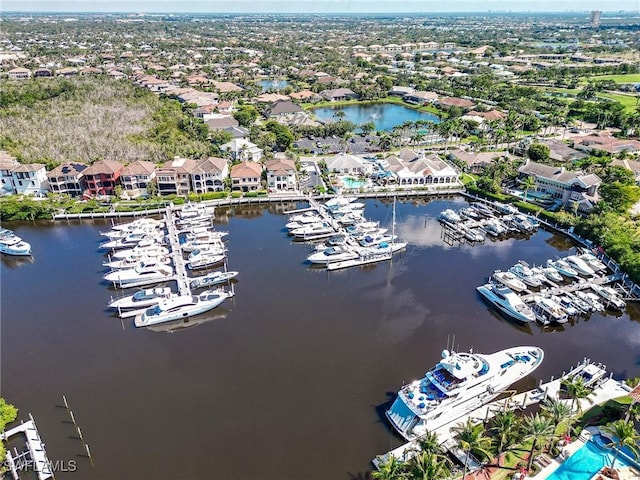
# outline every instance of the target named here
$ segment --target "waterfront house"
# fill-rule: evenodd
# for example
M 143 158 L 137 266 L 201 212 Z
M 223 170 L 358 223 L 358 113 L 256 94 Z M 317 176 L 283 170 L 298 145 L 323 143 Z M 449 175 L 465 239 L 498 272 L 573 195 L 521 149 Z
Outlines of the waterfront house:
M 357 99 L 358 95 L 350 89 L 346 88 L 338 88 L 336 89 L 325 90 L 320 93 L 322 97 L 329 101 L 342 101 L 346 100 Z
M 21 164 L 13 168 L 11 171 L 13 186 L 16 194 L 22 194 L 39 196 L 43 196 L 47 191 L 47 178 L 45 164 L 33 163 L 35 164 Z
M 573 148 L 583 151 L 590 152 L 601 150 L 612 154 L 619 153 L 626 150 L 629 153 L 635 153 L 640 152 L 640 141 L 632 139 L 619 139 L 614 137 L 607 133 L 592 135 L 576 138 L 574 141 Z
M 438 99 L 438 95 L 434 92 L 422 91 L 414 91 L 403 96 L 403 100 L 409 103 L 415 104 L 419 105 L 432 104 Z
M 365 173 L 365 167 L 363 161 L 358 157 L 345 153 L 339 153 L 331 157 L 326 158 L 325 161 L 328 171 L 333 173 L 357 175 Z
M 230 174 L 232 185 L 232 190 L 246 192 L 258 190 L 261 186 L 262 165 L 252 161 L 246 160 L 241 163 L 232 166 Z
M 193 191 L 197 194 L 212 192 L 219 192 L 224 190 L 224 181 L 229 175 L 228 160 L 216 157 L 208 157 L 197 161 L 191 173 L 191 183 Z
M 277 118 L 282 116 L 305 112 L 302 108 L 296 104 L 288 100 L 282 100 L 276 102 L 272 104 L 268 112 L 268 118 Z
M 49 190 L 54 193 L 67 194 L 73 197 L 81 196 L 85 189 L 84 176 L 84 171 L 88 168 L 87 164 L 76 162 L 69 162 L 60 165 L 47 173 L 49 185 Z
M 16 158 L 4 151 L 0 151 L 0 195 L 14 194 L 15 192 L 12 179 L 12 170 L 20 165 Z
M 154 181 L 156 174 L 156 165 L 152 162 L 142 160 L 131 163 L 123 168 L 120 175 L 120 181 L 122 188 L 122 196 L 128 198 L 138 198 L 148 196 L 148 184 Z
M 476 105 L 470 100 L 453 97 L 442 97 L 435 102 L 437 106 L 441 107 L 446 109 L 455 107 L 463 109 L 471 109 Z
M 8 78 L 8 79 L 13 80 L 22 80 L 29 79 L 31 76 L 31 71 L 28 69 L 21 67 L 17 67 L 7 72 Z
M 112 160 L 100 160 L 93 164 L 84 171 L 84 177 L 86 189 L 84 195 L 88 197 L 108 195 L 106 196 L 111 196 L 115 194 L 115 188 L 119 181 L 120 173 L 124 167 L 122 163 Z
M 256 98 L 256 103 L 266 103 L 273 104 L 277 102 L 290 100 L 290 96 L 276 93 L 263 93 Z
M 396 183 L 401 186 L 425 186 L 434 184 L 450 186 L 459 186 L 459 174 L 453 167 L 436 155 L 432 154 L 427 156 L 420 156 L 411 160 L 406 161 L 396 156 L 386 158 L 388 166 L 387 170 L 392 173 L 396 180 Z
M 587 154 L 578 150 L 572 148 L 566 143 L 560 140 L 554 139 L 548 139 L 541 142 L 548 146 L 550 151 L 549 158 L 559 162 L 574 162 L 587 157 Z
M 236 138 L 220 146 L 220 151 L 229 152 L 229 153 L 233 161 L 239 161 L 250 160 L 254 162 L 258 162 L 262 159 L 263 153 L 262 149 L 261 149 L 251 142 L 243 138 Z
M 318 94 L 309 90 L 303 90 L 299 92 L 293 93 L 289 95 L 292 99 L 300 101 L 311 102 L 322 99 L 322 97 Z
M 416 90 L 412 87 L 404 86 L 394 86 L 388 91 L 388 95 L 395 96 L 403 97 L 410 94 L 414 92 Z
M 578 211 L 589 212 L 599 199 L 598 188 L 602 181 L 596 174 L 586 174 L 580 171 L 571 171 L 561 167 L 557 167 L 529 161 L 518 169 L 520 178 L 531 177 L 535 178 L 536 192 L 531 197 L 547 197 L 557 205 L 573 210 L 577 204 Z
M 297 190 L 295 161 L 287 159 L 275 159 L 266 162 L 267 183 L 269 190 Z
M 477 174 L 482 173 L 485 168 L 493 163 L 495 158 L 506 157 L 511 161 L 515 161 L 515 157 L 504 151 L 484 152 L 477 152 L 467 151 L 460 149 L 455 149 L 448 152 L 449 158 L 453 160 L 457 160 L 461 163 L 465 163 L 465 171 Z
M 52 77 L 53 75 L 52 71 L 51 70 L 47 68 L 42 67 L 37 69 L 34 72 L 34 76 L 35 78 L 48 77 Z
M 184 158 L 177 156 L 173 160 L 166 162 L 161 168 L 156 170 L 156 179 L 159 195 L 168 195 L 173 194 L 186 197 L 191 190 L 191 173 L 193 172 L 196 162 L 192 159 Z

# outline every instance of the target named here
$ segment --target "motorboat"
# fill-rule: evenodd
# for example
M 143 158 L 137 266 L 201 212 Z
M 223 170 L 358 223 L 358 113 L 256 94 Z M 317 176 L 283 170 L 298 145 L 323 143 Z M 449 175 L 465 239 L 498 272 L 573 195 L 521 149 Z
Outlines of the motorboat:
M 304 226 L 323 222 L 323 218 L 319 215 L 313 212 L 306 212 L 312 215 L 299 215 L 292 218 L 284 225 L 289 230 L 294 230 L 299 228 L 303 228 Z
M 593 254 L 589 252 L 585 252 L 578 256 L 584 261 L 595 271 L 603 271 L 607 269 L 607 267 L 604 262 L 603 262 L 597 257 Z
M 546 266 L 540 266 L 536 267 L 531 267 L 532 271 L 539 276 L 543 277 L 552 282 L 560 283 L 563 282 L 563 278 L 559 271 L 552 267 Z
M 307 257 L 307 261 L 314 264 L 325 264 L 358 258 L 359 254 L 354 248 L 343 246 L 335 246 L 324 249 L 326 250 L 313 253 Z
M 550 298 L 560 306 L 566 313 L 570 317 L 575 317 L 582 313 L 580 309 L 576 307 L 570 299 L 564 295 L 552 295 Z
M 116 299 L 112 299 L 108 305 L 109 307 L 121 310 L 142 308 L 157 304 L 162 300 L 171 296 L 172 292 L 170 287 L 158 287 L 154 288 L 140 290 L 131 295 Z
M 493 218 L 485 221 L 482 224 L 482 228 L 490 235 L 496 237 L 506 233 L 507 231 L 506 227 L 497 219 Z
M 216 241 L 220 241 L 229 233 L 225 231 L 212 230 L 210 226 L 200 226 L 189 229 L 184 232 L 184 237 L 185 241 L 207 241 L 211 242 Z
M 457 223 L 461 221 L 462 219 L 460 215 L 452 209 L 446 209 L 442 211 L 441 211 L 438 217 L 438 221 L 439 220 L 450 223 Z
M 332 226 L 325 222 L 320 222 L 318 223 L 310 224 L 306 226 L 292 230 L 290 233 L 294 236 L 300 238 L 307 239 L 305 238 L 320 236 L 334 233 L 335 231 Z
M 192 270 L 197 269 L 203 268 L 219 264 L 219 263 L 223 262 L 227 255 L 224 254 L 220 254 L 202 253 L 202 254 L 192 257 L 187 261 L 186 267 Z
M 520 212 L 519 211 L 516 207 L 511 204 L 501 203 L 497 202 L 493 204 L 494 208 L 500 213 L 507 215 L 512 215 L 517 214 Z
M 190 287 L 193 289 L 208 287 L 224 283 L 229 281 L 234 278 L 238 275 L 238 271 L 214 271 L 202 276 L 194 277 L 190 282 Z
M 329 208 L 342 206 L 355 202 L 357 199 L 357 197 L 349 196 L 337 196 L 327 201 L 324 205 Z
M 188 258 L 189 261 L 193 260 L 205 255 L 224 255 L 226 251 L 225 245 L 204 244 L 189 253 Z
M 215 206 L 207 206 L 202 204 L 194 203 L 190 202 L 182 206 L 178 213 L 179 219 L 184 220 L 193 219 L 197 217 L 201 217 L 205 216 L 210 218 L 215 212 Z
M 110 257 L 116 259 L 122 259 L 132 257 L 136 257 L 141 258 L 148 257 L 165 256 L 169 255 L 169 249 L 159 244 L 154 244 L 149 246 L 137 246 L 132 248 L 119 250 L 109 254 Z
M 588 292 L 580 290 L 574 292 L 574 295 L 581 300 L 589 304 L 592 311 L 598 312 L 602 312 L 605 310 L 605 306 L 603 304 L 599 299 L 601 297 L 592 292 Z
M 472 206 L 481 216 L 489 218 L 494 217 L 494 213 L 492 209 L 483 203 L 477 202 L 479 203 L 474 203 Z
M 525 283 L 512 273 L 508 271 L 504 272 L 500 270 L 496 270 L 491 277 L 496 281 L 516 292 L 520 292 L 524 291 L 528 288 Z
M 325 242 L 320 244 L 315 247 L 316 252 L 322 251 L 328 248 L 338 246 L 343 246 L 351 243 L 351 242 L 355 243 L 347 235 L 339 234 L 328 238 Z
M 571 255 L 564 258 L 567 264 L 575 270 L 581 275 L 588 276 L 594 276 L 595 274 L 594 270 L 586 263 L 583 259 L 576 255 Z
M 592 290 L 605 300 L 605 305 L 610 308 L 621 311 L 625 309 L 626 303 L 621 297 L 615 289 L 609 286 L 599 285 L 592 283 L 590 286 Z
M 158 229 L 164 227 L 164 221 L 150 218 L 140 218 L 142 219 L 137 219 L 130 222 L 114 225 L 111 228 L 112 231 L 123 231 L 132 232 L 140 228 L 151 227 Z
M 233 296 L 233 292 L 226 292 L 223 288 L 211 291 L 205 291 L 198 295 L 181 295 L 173 296 L 163 301 L 139 314 L 135 316 L 134 325 L 137 327 L 144 327 L 161 323 L 174 321 L 180 319 L 185 319 L 212 310 L 221 304 L 224 300 Z
M 392 234 L 388 234 L 384 234 L 370 235 L 366 235 L 359 240 L 359 244 L 363 247 L 372 247 L 380 245 L 385 243 L 387 244 L 393 242 L 396 238 Z
M 526 284 L 533 287 L 540 287 L 542 284 L 542 282 L 539 275 L 533 272 L 531 268 L 521 263 L 518 263 L 508 269 L 512 273 L 520 279 Z
M 536 229 L 532 223 L 531 223 L 526 215 L 518 214 L 514 214 L 511 218 L 511 222 L 519 232 L 524 233 L 531 233 Z
M 114 259 L 110 261 L 103 262 L 103 266 L 107 267 L 113 270 L 119 270 L 133 268 L 142 263 L 146 265 L 159 264 L 168 265 L 172 262 L 168 256 L 144 257 L 135 257 L 128 257 L 124 259 Z
M 506 286 L 502 286 L 491 283 L 477 287 L 477 291 L 490 303 L 500 310 L 503 313 L 511 318 L 521 322 L 530 322 L 535 321 L 535 316 L 530 307 L 523 302 L 519 295 Z
M 543 361 L 544 353 L 540 347 L 521 346 L 502 350 L 493 354 L 461 353 L 447 350 L 443 351 L 440 361 L 421 378 L 402 387 L 391 407 L 386 412 L 386 416 L 395 430 L 407 440 L 412 440 L 456 420 L 486 404 L 506 390 L 513 384 L 535 371 Z
M 480 229 L 476 228 L 465 228 L 464 231 L 464 237 L 468 240 L 472 242 L 483 242 L 485 241 L 485 237 L 480 231 Z
M 573 268 L 565 261 L 561 259 L 555 260 L 547 259 L 547 266 L 554 268 L 562 275 L 569 278 L 574 278 L 578 277 L 578 272 Z
M 153 245 L 162 242 L 162 234 L 151 235 L 146 233 L 132 233 L 123 238 L 115 239 L 101 244 L 100 247 L 106 249 L 124 249 L 136 247 L 144 247 Z
M 113 283 L 117 286 L 125 288 L 170 280 L 174 274 L 173 270 L 170 266 L 159 264 L 153 264 L 149 265 L 141 263 L 134 268 L 112 271 L 106 274 L 103 278 L 108 281 Z
M 533 300 L 534 300 L 533 306 L 531 307 L 538 321 L 543 325 L 558 324 L 562 324 L 568 322 L 568 314 L 561 306 L 549 297 L 535 295 Z
M 152 235 L 160 232 L 159 228 L 157 224 L 142 224 L 137 227 L 130 230 L 122 229 L 124 230 L 112 230 L 105 232 L 100 232 L 100 234 L 107 237 L 111 240 L 116 240 L 124 238 L 130 235 Z
M 220 240 L 208 241 L 196 240 L 192 240 L 179 245 L 183 252 L 192 253 L 198 251 L 221 253 L 223 253 L 226 251 L 226 247 L 224 243 Z
M 18 236 L 11 230 L 3 228 L 0 228 L 0 253 L 16 256 L 27 256 L 31 255 L 31 245 Z
M 591 313 L 592 309 L 591 305 L 586 301 L 580 298 L 573 293 L 569 292 L 565 292 L 562 296 L 567 298 L 575 308 L 579 309 L 583 313 Z
M 468 218 L 468 219 L 477 220 L 481 217 L 477 210 L 471 207 L 465 207 L 467 208 L 462 208 L 459 212 L 461 216 Z

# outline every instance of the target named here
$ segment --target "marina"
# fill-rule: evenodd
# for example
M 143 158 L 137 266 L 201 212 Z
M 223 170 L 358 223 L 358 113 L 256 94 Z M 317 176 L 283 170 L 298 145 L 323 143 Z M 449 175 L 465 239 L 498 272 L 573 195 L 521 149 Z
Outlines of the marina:
M 463 244 L 452 247 L 443 242 L 437 214 L 445 208 L 461 209 L 467 202 L 455 198 L 397 202 L 397 233 L 408 245 L 404 253 L 370 268 L 348 268 L 327 273 L 325 269 L 300 268 L 316 245 L 292 242 L 283 230 L 287 211 L 308 206 L 304 203 L 217 208 L 213 218 L 216 227 L 229 232 L 228 256 L 242 295 L 190 320 L 191 327 L 177 330 L 173 322 L 137 329 L 104 308 L 109 298 L 136 292 L 108 289 L 100 277 L 105 251 L 99 250 L 100 232 L 111 228 L 108 221 L 18 223 L 10 227 L 38 252 L 33 263 L 6 256 L 2 258 L 3 360 L 21 368 L 3 370 L 3 387 L 12 393 L 12 402 L 35 414 L 51 460 L 77 458 L 77 441 L 68 440 L 69 428 L 55 407 L 62 391 L 74 399 L 74 411 L 82 420 L 83 433 L 90 438 L 95 467 L 86 459 L 78 458 L 78 473 L 56 473 L 56 478 L 99 480 L 106 478 L 175 478 L 185 474 L 185 462 L 166 462 L 178 453 L 188 460 L 189 478 L 208 478 L 213 464 L 219 477 L 307 480 L 366 478 L 374 457 L 406 443 L 394 434 L 384 415 L 399 389 L 436 362 L 449 334 L 456 332 L 456 351 L 495 352 L 514 345 L 534 345 L 544 349 L 545 359 L 534 373 L 513 385 L 518 392 L 529 391 L 586 357 L 605 363 L 616 378 L 640 375 L 635 357 L 640 315 L 632 301 L 621 315 L 605 310 L 553 328 L 533 322 L 516 326 L 495 313 L 475 291 L 497 267 L 506 270 L 523 258 L 531 265 L 576 253 L 575 243 L 542 228 L 527 238 L 512 236 L 478 246 Z M 370 222 L 388 223 L 393 200 L 366 200 L 364 214 Z M 259 444 L 247 462 L 246 435 Z M 71 288 L 52 288 L 63 282 Z M 118 463 L 104 460 L 117 455 Z

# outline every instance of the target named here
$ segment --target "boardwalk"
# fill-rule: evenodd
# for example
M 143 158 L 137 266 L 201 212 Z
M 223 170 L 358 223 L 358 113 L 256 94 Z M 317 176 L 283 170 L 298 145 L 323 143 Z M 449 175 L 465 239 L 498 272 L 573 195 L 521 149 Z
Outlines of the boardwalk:
M 175 222 L 175 218 L 172 206 L 167 206 L 165 212 L 165 222 L 167 230 L 167 237 L 169 242 L 169 246 L 175 270 L 175 278 L 178 288 L 179 295 L 191 295 L 189 280 L 187 276 L 186 267 L 181 248 L 178 233 Z

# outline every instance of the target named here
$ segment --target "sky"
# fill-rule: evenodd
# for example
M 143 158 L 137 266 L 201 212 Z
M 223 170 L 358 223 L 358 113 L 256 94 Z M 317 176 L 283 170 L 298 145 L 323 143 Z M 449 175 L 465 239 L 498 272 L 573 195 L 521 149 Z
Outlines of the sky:
M 159 12 L 258 13 L 332 13 L 445 12 L 530 11 L 580 11 L 599 10 L 608 11 L 631 10 L 636 11 L 640 10 L 640 0 L 567 0 L 560 2 L 556 0 L 457 0 L 453 2 L 439 2 L 431 0 L 235 0 L 231 1 L 225 0 L 1 0 L 0 7 L 2 11 L 81 12 Z

